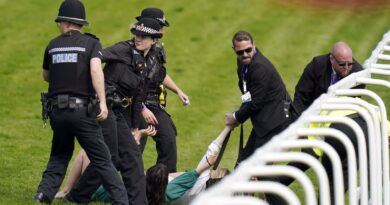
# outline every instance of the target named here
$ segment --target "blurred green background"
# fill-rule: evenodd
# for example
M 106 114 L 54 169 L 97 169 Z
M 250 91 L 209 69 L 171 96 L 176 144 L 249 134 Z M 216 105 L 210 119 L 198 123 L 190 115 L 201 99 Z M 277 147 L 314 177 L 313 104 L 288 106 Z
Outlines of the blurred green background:
M 163 9 L 171 26 L 165 29 L 164 43 L 168 54 L 168 72 L 175 81 L 190 97 L 191 105 L 184 107 L 173 93 L 168 94 L 168 110 L 176 124 L 178 131 L 178 170 L 192 169 L 202 156 L 208 145 L 224 128 L 224 114 L 240 105 L 240 94 L 237 87 L 236 64 L 235 56 L 231 48 L 231 38 L 236 31 L 243 29 L 252 33 L 258 47 L 274 64 L 280 73 L 292 97 L 294 93 L 294 88 L 305 66 L 314 56 L 327 53 L 335 42 L 341 40 L 348 42 L 354 50 L 354 57 L 361 63 L 370 56 L 371 52 L 390 27 L 390 17 L 389 6 L 384 5 L 373 7 L 349 7 L 348 5 L 328 7 L 319 7 L 302 4 L 291 4 L 287 1 L 275 0 L 226 0 L 222 1 L 196 0 L 169 1 L 155 0 L 117 0 L 113 1 L 95 0 L 84 0 L 90 26 L 83 30 L 98 35 L 104 47 L 131 38 L 129 28 L 144 7 L 158 7 Z M 49 157 L 51 138 L 50 125 L 43 130 L 40 115 L 40 92 L 47 89 L 47 84 L 42 80 L 41 71 L 44 48 L 51 39 L 58 35 L 58 29 L 54 21 L 61 1 L 31 0 L 0 0 L 1 19 L 0 24 L 0 204 L 32 204 L 32 199 Z M 237 157 L 239 132 L 235 131 L 232 135 L 221 166 L 232 168 Z M 156 157 L 153 140 L 149 140 L 144 156 L 145 169 L 154 164 Z M 382 97 L 387 104 L 390 100 L 390 94 L 384 89 L 373 87 Z M 249 121 L 245 126 L 250 129 Z

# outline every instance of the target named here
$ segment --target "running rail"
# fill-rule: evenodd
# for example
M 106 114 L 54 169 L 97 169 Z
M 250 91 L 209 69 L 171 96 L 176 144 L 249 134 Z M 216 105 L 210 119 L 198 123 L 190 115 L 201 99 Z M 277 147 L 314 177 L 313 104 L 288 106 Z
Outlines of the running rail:
M 367 152 L 366 143 L 362 129 L 356 122 L 351 119 L 347 117 L 324 116 L 313 116 L 306 120 L 309 123 L 323 123 L 327 122 L 334 123 L 342 123 L 348 126 L 355 132 L 358 144 L 358 148 L 360 179 L 360 189 L 363 191 L 360 191 L 360 197 L 361 205 L 368 205 L 368 181 L 367 156 Z M 338 107 L 336 104 L 333 109 Z M 343 108 L 339 110 L 344 110 Z
M 323 168 L 315 159 L 302 153 L 291 152 L 285 149 L 298 148 L 319 148 L 330 157 L 334 169 L 335 197 L 337 205 L 344 204 L 342 172 L 340 159 L 335 150 L 325 142 L 318 140 L 303 140 L 298 138 L 315 132 L 319 135 L 318 129 L 306 128 L 309 123 L 318 122 L 342 123 L 348 125 L 355 131 L 358 143 L 359 173 L 360 191 L 354 191 L 356 180 L 352 170 L 356 170 L 356 165 L 350 164 L 349 168 L 353 173 L 348 176 L 350 205 L 366 205 L 370 204 L 377 205 L 390 205 L 389 152 L 387 130 L 387 109 L 385 105 L 388 101 L 382 99 L 374 92 L 363 89 L 350 89 L 362 84 L 381 86 L 385 88 L 390 88 L 390 82 L 386 79 L 381 79 L 381 76 L 390 76 L 390 31 L 388 31 L 372 52 L 369 58 L 363 64 L 364 70 L 350 75 L 329 88 L 327 93 L 322 95 L 293 123 L 286 129 L 260 148 L 250 157 L 239 165 L 233 173 L 207 191 L 195 198 L 191 205 L 199 205 L 262 204 L 267 203 L 257 198 L 233 195 L 237 193 L 248 192 L 274 193 L 280 196 L 291 204 L 300 204 L 299 200 L 289 188 L 276 182 L 264 181 L 251 182 L 247 180 L 248 173 L 253 172 L 261 167 L 269 169 L 276 168 L 271 162 L 292 161 L 297 161 L 297 157 L 302 158 L 301 162 L 308 164 L 316 172 L 319 183 L 319 205 L 329 205 L 329 190 L 323 191 L 329 188 L 329 183 L 324 183 Z M 361 128 L 352 120 L 345 117 L 332 117 L 320 116 L 321 110 L 353 110 L 367 122 L 368 142 L 365 141 Z M 374 100 L 379 109 L 375 109 L 365 100 L 341 96 L 366 96 Z M 326 130 L 322 129 L 321 134 L 328 136 L 331 129 Z M 357 192 L 359 195 L 360 201 L 355 200 Z M 312 188 L 304 188 L 308 198 L 307 190 Z M 368 177 L 367 171 L 369 166 L 370 172 Z M 350 156 L 353 149 L 349 148 Z M 336 134 L 331 132 L 332 136 L 340 134 Z M 368 147 L 368 157 L 367 161 L 367 145 Z M 368 190 L 368 180 L 370 185 Z

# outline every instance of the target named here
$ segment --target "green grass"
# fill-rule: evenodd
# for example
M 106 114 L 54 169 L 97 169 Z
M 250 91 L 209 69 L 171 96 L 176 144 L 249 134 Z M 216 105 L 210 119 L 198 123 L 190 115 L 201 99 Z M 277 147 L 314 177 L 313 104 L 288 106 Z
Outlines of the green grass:
M 224 113 L 238 107 L 240 103 L 240 95 L 238 89 L 234 54 L 231 49 L 231 36 L 240 29 L 247 30 L 253 34 L 257 46 L 274 64 L 282 76 L 291 95 L 303 69 L 313 56 L 328 52 L 333 43 L 339 40 L 345 40 L 352 46 L 355 58 L 362 62 L 369 56 L 384 32 L 389 29 L 390 21 L 389 7 L 353 10 L 346 8 L 333 9 L 309 7 L 304 8 L 293 5 L 280 4 L 275 0 L 210 1 L 206 0 L 186 1 L 163 1 L 155 0 L 143 1 L 137 0 L 133 1 L 119 0 L 111 1 L 95 0 L 85 1 L 88 21 L 92 24 L 84 30 L 96 34 L 104 46 L 108 46 L 116 42 L 130 38 L 128 29 L 143 8 L 152 6 L 161 7 L 166 13 L 166 17 L 172 26 L 165 30 L 166 35 L 163 39 L 168 53 L 168 72 L 182 89 L 190 96 L 191 106 L 183 107 L 173 94 L 169 94 L 168 109 L 178 128 L 178 169 L 185 170 L 194 167 L 208 145 L 224 127 Z M 47 88 L 41 77 L 42 54 L 49 40 L 59 33 L 53 21 L 57 13 L 60 1 L 28 0 L 13 1 L 7 0 L 0 0 L 0 8 L 2 12 L 0 38 L 0 135 L 0 204 L 30 204 L 47 162 L 50 150 L 51 134 L 50 127 L 43 129 L 40 119 L 40 110 L 39 93 Z M 237 130 L 232 136 L 226 151 L 221 166 L 232 168 L 236 159 L 238 148 L 238 135 Z M 144 155 L 145 168 L 150 167 L 155 161 L 154 145 L 150 139 Z M 390 98 L 389 91 L 374 86 L 388 105 Z

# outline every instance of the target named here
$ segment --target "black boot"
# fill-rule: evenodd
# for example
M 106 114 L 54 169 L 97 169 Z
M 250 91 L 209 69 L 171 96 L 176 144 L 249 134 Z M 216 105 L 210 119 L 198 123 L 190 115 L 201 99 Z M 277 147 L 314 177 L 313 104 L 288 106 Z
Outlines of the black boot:
M 36 194 L 33 198 L 34 201 L 40 203 L 47 204 L 51 204 L 51 200 L 45 195 L 41 192 L 40 192 Z

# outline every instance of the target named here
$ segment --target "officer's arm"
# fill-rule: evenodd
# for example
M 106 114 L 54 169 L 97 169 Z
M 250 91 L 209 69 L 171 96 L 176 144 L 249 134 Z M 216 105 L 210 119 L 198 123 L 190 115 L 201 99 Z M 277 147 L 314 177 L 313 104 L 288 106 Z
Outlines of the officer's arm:
M 98 120 L 105 120 L 107 116 L 108 112 L 106 105 L 105 91 L 104 86 L 104 76 L 101 65 L 101 61 L 100 58 L 95 57 L 90 60 L 90 64 L 91 68 L 90 70 L 92 82 L 93 86 L 98 97 L 100 102 L 100 111 L 101 111 L 98 116 L 97 115 Z
M 49 72 L 50 71 L 43 69 L 42 73 L 43 79 L 44 81 L 49 82 Z
M 178 94 L 177 95 L 183 103 L 187 103 L 188 105 L 189 100 L 188 96 L 177 86 L 171 77 L 167 74 L 166 75 L 163 81 L 163 85 L 170 90 L 176 94 Z
M 173 92 L 177 94 L 180 90 L 181 92 L 181 90 L 175 83 L 171 77 L 167 74 L 166 75 L 163 81 L 163 85 L 167 88 Z
M 91 70 L 91 75 L 93 86 L 98 97 L 101 103 L 103 100 L 105 104 L 105 98 L 104 81 L 104 77 L 101 65 L 101 60 L 98 58 L 92 58 L 90 62 Z

